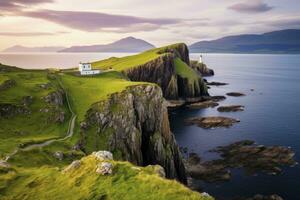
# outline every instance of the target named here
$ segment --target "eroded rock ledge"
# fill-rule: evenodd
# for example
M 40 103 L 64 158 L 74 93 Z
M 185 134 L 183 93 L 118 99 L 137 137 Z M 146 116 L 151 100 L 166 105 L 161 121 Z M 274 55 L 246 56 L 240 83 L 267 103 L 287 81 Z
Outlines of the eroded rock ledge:
M 102 101 L 93 105 L 86 115 L 85 121 L 81 123 L 81 133 L 83 137 L 82 144 L 82 149 L 88 153 L 97 150 L 108 150 L 114 153 L 116 159 L 127 160 L 137 165 L 144 166 L 154 164 L 158 164 L 165 168 L 167 178 L 176 178 L 186 184 L 186 179 L 185 170 L 181 155 L 173 134 L 170 130 L 169 123 L 168 114 L 161 89 L 155 85 L 140 85 L 136 86 L 128 87 L 125 91 L 111 95 L 108 100 Z

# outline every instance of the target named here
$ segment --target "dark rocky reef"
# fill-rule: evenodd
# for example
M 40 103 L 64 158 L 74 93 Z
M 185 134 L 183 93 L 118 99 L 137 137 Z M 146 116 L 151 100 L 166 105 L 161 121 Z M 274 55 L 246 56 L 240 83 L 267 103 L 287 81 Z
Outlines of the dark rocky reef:
M 217 82 L 213 81 L 214 82 L 206 82 L 206 85 L 211 86 L 221 86 L 228 85 L 228 83 Z
M 207 65 L 203 63 L 199 63 L 198 61 L 192 61 L 191 60 L 190 65 L 197 73 L 198 71 L 198 74 L 204 77 L 207 76 L 213 76 L 214 74 L 214 70 L 210 69 L 206 66 Z
M 244 111 L 244 109 L 245 107 L 241 105 L 231 105 L 227 106 L 221 106 L 216 109 L 220 112 L 233 112 Z
M 193 103 L 189 105 L 187 105 L 188 108 L 195 109 L 202 109 L 211 107 L 211 108 L 215 107 L 219 105 L 216 101 L 210 100 L 205 100 L 207 101 L 196 102 L 198 103 Z
M 236 97 L 247 96 L 245 94 L 238 92 L 230 92 L 225 94 L 228 96 Z
M 84 151 L 88 153 L 97 150 L 108 150 L 114 153 L 114 157 L 123 160 L 127 160 L 135 164 L 143 166 L 155 164 L 161 165 L 165 169 L 167 178 L 176 178 L 181 182 L 186 183 L 186 179 L 185 170 L 181 155 L 173 134 L 170 130 L 167 110 L 161 89 L 157 86 L 153 85 L 142 85 L 129 87 L 123 92 L 112 94 L 108 100 L 102 101 L 93 105 L 86 115 L 85 121 L 81 123 L 81 131 L 82 137 L 81 146 Z
M 255 195 L 254 196 L 249 198 L 241 197 L 233 198 L 233 200 L 283 200 L 283 198 L 278 195 L 274 194 L 272 195 L 268 195 L 270 196 L 266 195 L 257 194 Z
M 138 66 L 128 69 L 123 72 L 128 76 L 130 80 L 135 81 L 142 81 L 154 83 L 158 84 L 162 89 L 164 97 L 169 100 L 183 99 L 199 97 L 208 95 L 206 85 L 201 76 L 199 74 L 199 79 L 192 84 L 188 79 L 176 74 L 175 67 L 174 59 L 179 58 L 188 65 L 190 64 L 189 55 L 189 50 L 185 44 L 176 44 L 164 48 L 158 51 L 158 54 L 162 54 L 159 57 L 142 65 Z
M 209 128 L 222 127 L 229 127 L 233 125 L 235 123 L 240 122 L 239 120 L 231 118 L 218 116 L 214 116 L 212 117 L 194 117 L 186 119 L 185 122 L 188 125 L 196 125 L 202 128 L 209 129 Z
M 248 175 L 253 175 L 259 172 L 263 172 L 274 175 L 281 173 L 280 167 L 284 165 L 291 166 L 297 164 L 293 158 L 295 153 L 290 149 L 285 147 L 277 146 L 271 146 L 267 147 L 262 145 L 257 145 L 252 141 L 248 140 L 244 140 L 231 144 L 227 146 L 222 146 L 215 149 L 211 150 L 211 152 L 216 152 L 220 154 L 221 158 L 216 160 L 206 161 L 202 162 L 198 155 L 194 153 L 190 154 L 188 159 L 185 164 L 187 173 L 193 178 L 202 180 L 208 182 L 221 182 L 230 180 L 231 176 L 231 168 L 242 168 L 246 171 Z

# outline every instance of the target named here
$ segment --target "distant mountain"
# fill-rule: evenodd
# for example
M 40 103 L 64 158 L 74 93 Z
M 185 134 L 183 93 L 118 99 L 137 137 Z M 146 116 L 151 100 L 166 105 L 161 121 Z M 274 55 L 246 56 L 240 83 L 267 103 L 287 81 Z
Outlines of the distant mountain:
M 212 53 L 300 53 L 300 30 L 289 29 L 287 30 L 275 31 L 262 34 L 252 34 L 242 35 L 230 36 L 215 40 L 209 41 L 201 41 L 193 44 L 189 47 L 191 52 Z
M 132 37 L 127 37 L 109 44 L 103 45 L 82 46 L 75 46 L 59 51 L 62 52 L 139 52 L 155 48 L 155 46 L 143 40 Z
M 13 46 L 2 51 L 5 52 L 55 52 L 59 51 L 63 49 L 65 49 L 65 47 L 58 46 L 44 47 L 27 47 L 19 45 L 14 45 L 16 46 Z

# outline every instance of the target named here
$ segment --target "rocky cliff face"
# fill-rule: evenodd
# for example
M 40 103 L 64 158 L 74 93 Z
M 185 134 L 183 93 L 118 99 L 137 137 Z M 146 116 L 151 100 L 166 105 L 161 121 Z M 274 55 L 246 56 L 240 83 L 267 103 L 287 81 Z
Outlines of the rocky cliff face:
M 198 81 L 192 83 L 186 78 L 182 77 L 176 73 L 174 58 L 179 58 L 188 65 L 190 65 L 189 52 L 187 46 L 184 44 L 176 44 L 163 48 L 157 52 L 162 55 L 158 58 L 144 64 L 130 69 L 123 72 L 133 81 L 142 81 L 156 83 L 162 88 L 163 94 L 166 99 L 177 99 L 184 98 L 182 99 L 204 96 L 208 95 L 207 89 L 205 84 L 200 75 Z
M 214 75 L 214 71 L 213 70 L 208 68 L 205 64 L 201 63 L 198 63 L 198 61 L 191 61 L 190 64 L 191 67 L 202 76 L 212 76 Z
M 182 160 L 180 152 L 173 135 L 170 130 L 167 110 L 161 89 L 157 86 L 153 85 L 141 85 L 130 87 L 120 93 L 113 94 L 108 100 L 97 103 L 88 111 L 85 121 L 81 123 L 81 130 L 83 138 L 82 145 L 83 149 L 88 153 L 97 150 L 108 150 L 114 153 L 114 156 L 118 157 L 123 160 L 127 160 L 135 164 L 143 166 L 155 164 L 159 164 L 165 168 L 167 178 L 176 178 L 182 182 L 186 183 L 185 169 Z

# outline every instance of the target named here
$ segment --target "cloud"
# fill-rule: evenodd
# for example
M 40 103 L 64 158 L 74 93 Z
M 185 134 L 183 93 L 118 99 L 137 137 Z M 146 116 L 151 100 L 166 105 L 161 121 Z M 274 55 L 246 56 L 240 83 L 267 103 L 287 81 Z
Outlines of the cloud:
M 9 36 L 20 37 L 24 37 L 41 36 L 50 36 L 55 35 L 69 33 L 67 32 L 0 32 L 0 36 Z
M 26 7 L 29 5 L 30 6 L 45 3 L 51 3 L 55 1 L 53 0 L 0 0 L 0 11 L 16 11 Z
M 233 5 L 228 8 L 237 12 L 244 13 L 260 13 L 269 11 L 274 8 L 272 7 L 267 4 L 262 1 L 264 0 L 249 0 L 242 3 L 238 3 Z
M 74 29 L 85 31 L 95 32 L 100 31 L 123 32 L 149 31 L 157 29 L 165 25 L 169 25 L 176 24 L 181 22 L 181 20 L 173 18 L 147 18 L 131 16 L 123 15 L 118 15 L 102 13 L 97 12 L 77 11 L 67 11 L 45 10 L 36 10 L 38 11 L 26 12 L 22 12 L 21 15 L 34 18 L 42 19 Z

